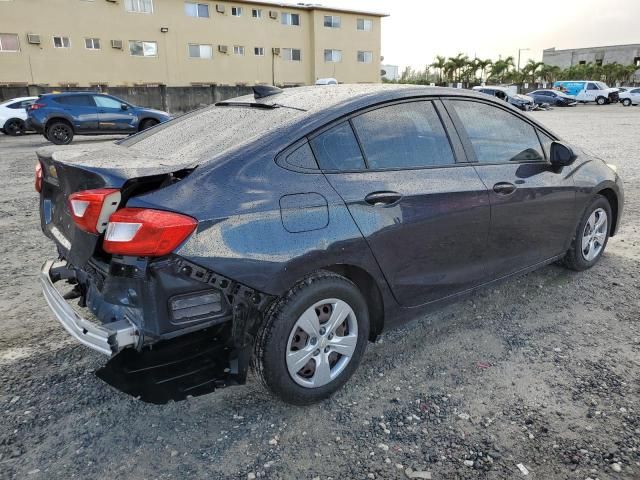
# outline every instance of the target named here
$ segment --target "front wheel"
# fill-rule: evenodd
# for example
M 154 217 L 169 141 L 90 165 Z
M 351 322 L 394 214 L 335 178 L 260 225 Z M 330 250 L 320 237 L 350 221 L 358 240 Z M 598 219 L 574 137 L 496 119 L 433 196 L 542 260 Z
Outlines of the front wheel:
M 605 104 L 607 101 L 608 100 L 604 97 L 601 96 L 596 99 L 596 103 L 599 105 L 605 105 Z
M 145 119 L 140 125 L 140 131 L 142 131 L 152 127 L 158 124 L 159 123 L 157 120 L 153 119 Z
M 612 220 L 612 214 L 611 207 L 608 200 L 601 195 L 597 195 L 588 206 L 583 215 L 579 223 L 569 250 L 566 254 L 564 260 L 564 265 L 573 270 L 582 271 L 592 267 L 599 261 L 604 251 L 608 241 Z
M 267 312 L 255 346 L 254 369 L 265 385 L 285 402 L 297 405 L 312 404 L 329 396 L 341 387 L 351 376 L 358 366 L 366 348 L 369 332 L 368 308 L 360 291 L 351 281 L 334 273 L 322 271 L 310 276 L 300 282 L 271 306 Z
M 65 145 L 70 144 L 73 139 L 74 133 L 72 127 L 68 123 L 62 122 L 55 122 L 48 128 L 46 134 L 46 138 L 53 143 L 57 145 Z
M 622 101 L 622 105 L 626 107 L 628 107 L 632 105 L 632 103 L 631 99 L 623 99 Z

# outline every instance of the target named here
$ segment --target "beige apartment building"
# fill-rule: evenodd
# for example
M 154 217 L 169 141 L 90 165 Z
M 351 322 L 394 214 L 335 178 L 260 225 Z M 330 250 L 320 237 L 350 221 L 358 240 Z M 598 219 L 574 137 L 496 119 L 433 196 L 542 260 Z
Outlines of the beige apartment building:
M 0 0 L 0 85 L 90 86 L 95 85 L 118 86 L 149 85 L 186 86 L 193 85 L 251 85 L 264 83 L 282 85 L 312 84 L 319 78 L 333 77 L 342 83 L 380 82 L 381 13 L 326 8 L 318 5 L 302 4 L 289 5 L 249 1 L 169 0 Z

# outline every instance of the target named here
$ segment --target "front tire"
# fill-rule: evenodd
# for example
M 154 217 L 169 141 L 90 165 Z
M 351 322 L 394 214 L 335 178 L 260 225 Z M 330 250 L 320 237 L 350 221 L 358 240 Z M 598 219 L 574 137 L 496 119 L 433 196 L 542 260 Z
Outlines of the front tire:
M 622 105 L 626 107 L 628 107 L 632 105 L 632 103 L 631 99 L 623 99 L 622 101 Z
M 140 131 L 142 131 L 152 127 L 158 124 L 159 123 L 157 120 L 153 119 L 145 119 L 140 125 Z
M 366 301 L 355 284 L 343 277 L 328 271 L 320 271 L 306 278 L 297 284 L 282 297 L 274 302 L 267 312 L 255 345 L 254 369 L 267 388 L 286 402 L 297 405 L 308 405 L 328 397 L 345 384 L 357 368 L 365 351 L 369 333 L 369 319 Z
M 74 132 L 72 127 L 68 123 L 64 122 L 55 122 L 47 128 L 46 137 L 48 140 L 57 145 L 66 145 L 70 144 L 74 136 Z
M 612 214 L 611 207 L 608 200 L 601 195 L 597 195 L 588 206 L 583 215 L 578 225 L 570 247 L 563 260 L 564 265 L 568 268 L 577 271 L 582 271 L 593 267 L 600 259 L 607 245 L 612 222 Z
M 601 106 L 606 104 L 607 103 L 607 99 L 604 97 L 601 96 L 596 99 L 596 103 Z

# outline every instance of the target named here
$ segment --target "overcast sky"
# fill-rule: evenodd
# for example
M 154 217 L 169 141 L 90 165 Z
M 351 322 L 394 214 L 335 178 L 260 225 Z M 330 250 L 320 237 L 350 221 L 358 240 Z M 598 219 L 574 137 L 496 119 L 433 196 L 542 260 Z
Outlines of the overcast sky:
M 382 20 L 382 53 L 385 58 L 384 63 L 423 68 L 425 64 L 432 62 L 435 55 L 453 56 L 461 52 L 471 57 L 492 58 L 512 56 L 517 60 L 518 48 L 531 48 L 522 53 L 522 64 L 529 58 L 542 60 L 542 50 L 549 47 L 570 48 L 617 44 L 640 43 L 640 0 L 561 0 L 541 2 L 513 0 L 305 0 L 311 3 L 319 3 L 323 5 L 377 11 L 389 13 L 390 17 Z M 536 15 L 535 11 L 548 12 Z

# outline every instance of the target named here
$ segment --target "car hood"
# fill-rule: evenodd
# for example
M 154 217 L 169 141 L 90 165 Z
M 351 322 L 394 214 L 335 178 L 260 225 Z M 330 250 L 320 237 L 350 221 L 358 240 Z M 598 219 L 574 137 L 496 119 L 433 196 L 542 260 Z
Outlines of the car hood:
M 142 107 L 135 107 L 137 111 L 154 114 L 160 116 L 164 116 L 168 118 L 172 117 L 171 116 L 170 114 L 164 111 L 162 111 L 154 109 Z
M 528 103 L 533 101 L 532 98 L 526 95 L 517 94 L 510 97 L 513 99 L 520 102 L 526 102 Z

